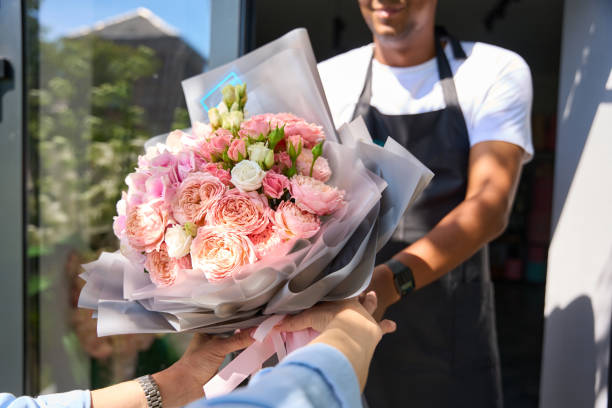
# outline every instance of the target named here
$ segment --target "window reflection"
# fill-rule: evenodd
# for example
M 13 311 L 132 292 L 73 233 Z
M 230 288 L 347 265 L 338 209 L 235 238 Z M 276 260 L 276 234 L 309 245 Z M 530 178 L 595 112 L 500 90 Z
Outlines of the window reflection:
M 27 229 L 28 261 L 27 291 L 28 297 L 28 334 L 27 367 L 28 389 L 30 393 L 61 391 L 74 388 L 100 387 L 160 369 L 176 360 L 189 336 L 162 336 L 147 334 L 97 338 L 95 320 L 91 318 L 91 312 L 77 309 L 78 294 L 84 282 L 79 277 L 82 264 L 96 259 L 102 251 L 114 251 L 119 246 L 111 228 L 116 205 L 125 186 L 124 178 L 134 167 L 147 139 L 175 128 L 189 127 L 180 81 L 203 71 L 205 60 L 201 53 L 161 16 L 146 8 L 136 8 L 72 32 L 54 37 L 49 34 L 58 31 L 54 25 L 67 22 L 43 19 L 41 9 L 47 3 L 29 0 L 26 7 L 26 52 L 28 99 Z M 185 7 L 184 20 L 194 22 L 193 8 L 197 5 L 202 22 L 209 11 L 207 3 L 194 1 L 163 6 L 161 1 L 150 1 L 160 10 L 166 10 L 176 18 L 178 8 Z M 76 23 L 83 10 L 95 15 L 94 2 L 73 2 L 49 0 L 50 4 L 74 15 Z M 126 8 L 135 1 L 107 2 Z M 200 23 L 203 38 L 208 27 Z

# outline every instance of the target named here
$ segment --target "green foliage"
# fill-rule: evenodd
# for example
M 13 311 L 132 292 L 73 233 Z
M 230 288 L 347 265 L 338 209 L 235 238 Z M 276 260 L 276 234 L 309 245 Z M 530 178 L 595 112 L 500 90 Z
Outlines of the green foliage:
M 174 113 L 173 117 L 173 121 L 171 125 L 171 129 L 185 129 L 190 127 L 190 120 L 189 115 L 187 109 L 180 107 L 176 107 Z
M 159 64 L 152 49 L 143 46 L 135 47 L 122 45 L 91 36 L 74 39 L 65 39 L 54 42 L 39 42 L 37 78 L 28 78 L 31 90 L 29 97 L 30 116 L 28 126 L 32 153 L 33 171 L 28 178 L 30 223 L 28 230 L 29 254 L 34 256 L 48 251 L 57 245 L 68 241 L 93 253 L 101 249 L 114 249 L 117 245 L 112 233 L 112 221 L 116 211 L 115 204 L 120 198 L 126 175 L 132 171 L 142 150 L 144 141 L 153 136 L 146 126 L 143 109 L 135 104 L 133 96 L 134 83 L 155 73 Z

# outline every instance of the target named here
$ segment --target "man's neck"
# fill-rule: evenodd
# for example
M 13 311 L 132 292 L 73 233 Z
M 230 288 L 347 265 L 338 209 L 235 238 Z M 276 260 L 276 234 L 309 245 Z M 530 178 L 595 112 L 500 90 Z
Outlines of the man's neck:
M 432 30 L 424 30 L 419 32 L 413 32 L 405 38 L 393 40 L 381 38 L 374 36 L 374 58 L 382 64 L 395 67 L 407 67 L 421 64 L 431 59 L 435 56 L 435 37 Z

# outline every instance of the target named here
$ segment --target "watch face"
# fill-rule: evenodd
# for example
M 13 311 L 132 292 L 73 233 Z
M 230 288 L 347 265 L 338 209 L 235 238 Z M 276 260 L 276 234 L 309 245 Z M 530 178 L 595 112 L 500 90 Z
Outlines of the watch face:
M 386 262 L 389 267 L 393 273 L 395 283 L 399 293 L 402 297 L 409 292 L 414 289 L 414 281 L 411 269 L 396 259 L 392 259 Z
M 414 282 L 412 274 L 410 269 L 406 267 L 403 270 L 396 273 L 395 278 L 396 284 L 399 290 L 400 295 L 403 296 L 405 295 L 414 289 Z
M 401 294 L 403 295 L 407 293 L 413 289 L 414 288 L 414 284 L 412 280 L 409 280 L 400 285 Z

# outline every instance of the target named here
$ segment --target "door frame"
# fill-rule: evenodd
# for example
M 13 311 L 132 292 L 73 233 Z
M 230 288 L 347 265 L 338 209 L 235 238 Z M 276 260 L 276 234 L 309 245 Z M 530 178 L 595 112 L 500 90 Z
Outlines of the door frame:
M 23 16 L 22 2 L 18 0 L 0 0 L 0 56 L 3 60 L 0 73 L 0 183 L 2 190 L 0 197 L 0 224 L 2 228 L 0 235 L 0 271 L 2 275 L 0 287 L 0 325 L 1 329 L 0 342 L 0 391 L 9 392 L 19 395 L 24 393 L 25 373 L 24 367 L 25 363 L 24 274 L 25 252 L 24 220 L 25 216 L 24 201 L 24 129 L 25 125 L 24 114 Z

